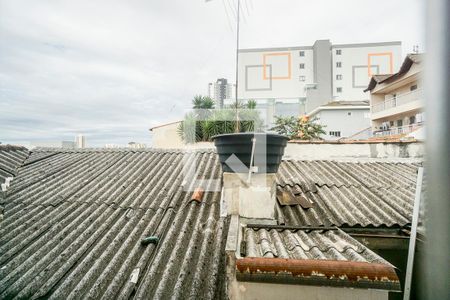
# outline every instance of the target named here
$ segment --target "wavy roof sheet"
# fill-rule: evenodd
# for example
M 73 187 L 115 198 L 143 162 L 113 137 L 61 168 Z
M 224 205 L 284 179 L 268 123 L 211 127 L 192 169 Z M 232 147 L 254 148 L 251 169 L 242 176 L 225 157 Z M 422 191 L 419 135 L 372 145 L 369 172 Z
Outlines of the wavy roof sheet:
M 301 196 L 313 203 L 312 208 L 304 208 L 299 205 L 277 205 L 280 224 L 299 226 L 361 226 L 365 227 L 392 226 L 404 226 L 411 223 L 418 165 L 409 163 L 369 162 L 304 161 L 296 161 L 290 160 L 283 162 L 278 173 L 277 180 L 278 188 L 292 194 L 292 198 Z
M 17 173 L 17 168 L 21 165 L 28 155 L 28 151 L 26 148 L 22 147 L 7 145 L 0 145 L 0 183 L 4 183 L 7 177 L 14 177 Z
M 35 151 L 20 170 L 10 189 L 4 202 L 5 214 L 0 230 L 0 298 L 93 298 L 97 299 L 128 298 L 167 298 L 171 296 L 207 299 L 220 298 L 224 293 L 222 272 L 224 263 L 225 221 L 219 217 L 220 192 L 206 192 L 202 202 L 190 201 L 191 193 L 182 189 L 183 181 L 181 160 L 186 159 L 199 165 L 197 178 L 220 175 L 221 170 L 216 155 L 211 152 L 190 153 L 186 157 L 180 152 L 103 150 L 59 151 Z M 141 245 L 141 239 L 155 235 L 159 240 L 158 244 Z
M 311 259 L 328 260 L 351 261 L 374 263 L 381 263 L 390 265 L 387 261 L 339 229 L 316 230 L 271 229 L 259 228 L 261 229 L 246 228 L 245 232 L 246 250 L 246 257 L 284 258 L 291 259 Z
M 251 228 L 245 228 L 244 238 L 246 247 L 245 258 L 238 259 L 236 263 L 238 271 L 237 278 L 243 281 L 252 281 L 331 285 L 396 290 L 400 290 L 400 283 L 393 266 L 381 257 L 342 231 L 336 228 L 327 230 L 304 230 Z

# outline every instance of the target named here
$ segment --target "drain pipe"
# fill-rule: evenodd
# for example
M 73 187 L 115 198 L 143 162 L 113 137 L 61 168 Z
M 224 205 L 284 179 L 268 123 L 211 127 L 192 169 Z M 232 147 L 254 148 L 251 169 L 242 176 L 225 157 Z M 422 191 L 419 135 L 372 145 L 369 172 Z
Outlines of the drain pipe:
M 423 167 L 419 167 L 418 172 L 416 185 L 415 198 L 413 210 L 412 226 L 411 231 L 409 243 L 409 247 L 407 265 L 405 281 L 404 294 L 403 300 L 409 300 L 410 298 L 412 277 L 414 261 L 415 249 L 416 240 L 419 217 L 421 197 L 422 190 L 423 172 Z
M 247 182 L 249 185 L 251 182 L 251 176 L 253 171 L 257 171 L 253 165 L 254 163 L 254 156 L 256 144 L 256 137 L 255 135 L 252 139 L 252 146 L 251 157 L 249 167 Z

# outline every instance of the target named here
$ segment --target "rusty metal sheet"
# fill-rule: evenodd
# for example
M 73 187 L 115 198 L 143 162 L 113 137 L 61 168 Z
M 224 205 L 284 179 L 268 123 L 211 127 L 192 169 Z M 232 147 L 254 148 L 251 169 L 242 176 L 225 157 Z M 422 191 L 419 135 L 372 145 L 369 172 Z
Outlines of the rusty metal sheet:
M 200 187 L 197 187 L 194 191 L 192 195 L 191 200 L 197 201 L 198 202 L 202 202 L 203 197 L 204 193 L 204 189 Z
M 357 282 L 362 279 L 374 282 L 380 281 L 393 283 L 394 285 L 399 287 L 399 279 L 393 267 L 389 265 L 378 263 L 373 263 L 349 261 L 323 260 L 306 260 L 296 259 L 274 258 L 261 258 L 250 257 L 236 260 L 236 267 L 239 273 L 250 275 L 264 275 L 262 274 L 275 275 L 280 274 L 284 279 L 288 273 L 293 277 L 319 277 L 330 280 L 339 279 L 343 281 Z
M 285 206 L 300 205 L 305 209 L 313 207 L 312 203 L 303 196 L 300 194 L 295 195 L 290 187 L 283 188 L 277 187 L 277 192 L 276 196 L 278 201 L 281 206 Z

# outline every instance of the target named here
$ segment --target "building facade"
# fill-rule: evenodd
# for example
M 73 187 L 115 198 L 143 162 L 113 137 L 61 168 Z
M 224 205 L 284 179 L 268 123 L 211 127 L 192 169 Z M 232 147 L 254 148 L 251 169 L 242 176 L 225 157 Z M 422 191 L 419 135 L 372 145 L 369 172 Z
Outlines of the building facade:
M 350 137 L 355 134 L 367 130 L 371 125 L 369 101 L 334 101 L 317 108 L 307 115 L 318 120 L 316 122 L 324 126 L 324 131 L 327 133 L 321 137 L 327 140 L 337 140 Z M 369 138 L 368 134 L 365 138 Z
M 80 134 L 78 134 L 75 138 L 75 144 L 76 148 L 85 148 L 86 146 L 86 140 L 84 135 Z
M 223 108 L 224 106 L 224 100 L 226 99 L 230 99 L 234 98 L 234 90 L 235 92 L 234 86 L 236 85 L 228 83 L 228 80 L 224 78 L 220 78 L 214 83 L 209 83 L 208 86 L 208 96 L 213 99 L 214 99 L 218 108 Z
M 308 113 L 316 108 L 333 100 L 368 100 L 368 95 L 363 92 L 372 75 L 381 74 L 392 74 L 401 64 L 401 42 L 391 42 L 356 44 L 338 44 L 334 45 L 328 40 L 318 40 L 311 46 L 275 48 L 243 49 L 239 50 L 239 64 L 238 99 L 255 99 L 261 101 L 274 100 L 283 102 L 287 100 L 295 101 L 298 105 L 300 113 Z
M 370 91 L 371 117 L 372 132 L 374 136 L 382 136 L 403 135 L 408 134 L 421 128 L 425 121 L 421 76 L 423 65 L 423 54 L 408 54 L 398 72 L 391 75 L 374 75 L 365 91 Z

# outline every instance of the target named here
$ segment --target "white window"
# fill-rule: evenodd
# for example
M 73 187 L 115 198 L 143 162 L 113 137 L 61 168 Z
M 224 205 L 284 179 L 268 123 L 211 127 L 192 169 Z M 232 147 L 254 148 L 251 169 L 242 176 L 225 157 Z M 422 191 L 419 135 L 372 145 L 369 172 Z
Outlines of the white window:
M 304 57 L 305 55 L 305 51 L 299 51 L 299 55 L 300 57 Z
M 336 80 L 342 80 L 342 75 L 341 74 L 337 74 L 336 76 Z
M 300 63 L 299 66 L 300 69 L 304 69 L 305 68 L 305 64 L 304 63 Z
M 341 55 L 342 54 L 342 50 L 340 49 L 336 49 L 336 55 Z
M 336 62 L 336 66 L 337 68 L 341 68 L 342 67 L 342 63 L 340 62 Z
M 305 76 L 299 76 L 299 81 L 301 82 L 305 82 L 306 78 Z
M 336 89 L 337 93 L 342 93 L 342 87 L 337 87 Z
M 329 131 L 329 134 L 330 136 L 339 137 L 341 136 L 341 132 L 339 131 Z

